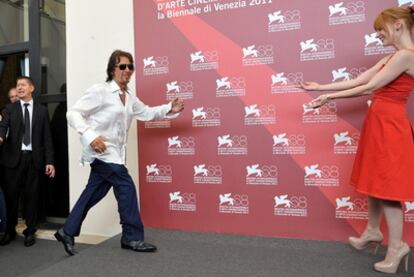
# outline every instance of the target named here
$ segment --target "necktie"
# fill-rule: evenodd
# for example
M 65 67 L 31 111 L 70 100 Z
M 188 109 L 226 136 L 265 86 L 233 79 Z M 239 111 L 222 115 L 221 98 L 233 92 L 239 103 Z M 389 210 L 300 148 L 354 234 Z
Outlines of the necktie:
M 120 91 L 119 95 L 122 103 L 123 103 L 124 106 L 125 104 L 126 97 L 125 92 L 121 91 Z
M 28 145 L 30 144 L 30 117 L 28 109 L 29 103 L 25 103 L 24 106 L 24 129 L 23 144 L 27 146 Z

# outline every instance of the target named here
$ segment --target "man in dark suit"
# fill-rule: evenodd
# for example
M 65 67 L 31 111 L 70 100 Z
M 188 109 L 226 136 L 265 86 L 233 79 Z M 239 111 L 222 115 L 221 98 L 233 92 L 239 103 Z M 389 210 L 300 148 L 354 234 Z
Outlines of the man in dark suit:
M 35 242 L 35 236 L 37 219 L 38 203 L 38 189 L 40 176 L 44 172 L 50 177 L 54 177 L 55 173 L 53 157 L 53 147 L 50 129 L 48 112 L 47 108 L 33 101 L 32 95 L 35 89 L 33 82 L 29 77 L 18 77 L 16 86 L 20 100 L 12 104 L 7 105 L 3 112 L 3 119 L 0 123 L 0 145 L 3 144 L 0 160 L 0 164 L 3 165 L 4 179 L 3 189 L 5 194 L 7 210 L 7 223 L 6 233 L 0 241 L 0 245 L 5 245 L 11 242 L 16 237 L 16 232 L 15 228 L 17 224 L 18 202 L 20 193 L 24 192 L 24 205 L 25 209 L 24 213 L 27 227 L 24 231 L 25 238 L 24 242 L 25 246 L 32 246 Z

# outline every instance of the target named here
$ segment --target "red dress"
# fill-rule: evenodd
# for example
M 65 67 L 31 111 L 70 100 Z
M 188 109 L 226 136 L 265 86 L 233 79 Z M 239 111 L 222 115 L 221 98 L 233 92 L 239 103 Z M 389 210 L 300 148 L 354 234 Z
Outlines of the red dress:
M 414 132 L 407 114 L 406 105 L 408 98 L 414 87 L 414 78 L 404 72 L 386 86 L 374 92 L 373 100 L 368 112 L 362 129 L 358 148 L 351 177 L 351 185 L 355 186 L 356 190 L 361 193 L 377 198 L 381 199 L 401 201 L 414 201 Z

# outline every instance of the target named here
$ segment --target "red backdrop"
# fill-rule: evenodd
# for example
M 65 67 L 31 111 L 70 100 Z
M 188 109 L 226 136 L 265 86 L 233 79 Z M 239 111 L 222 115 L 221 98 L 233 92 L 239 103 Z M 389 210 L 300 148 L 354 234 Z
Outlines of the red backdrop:
M 137 90 L 138 97 L 149 105 L 158 105 L 176 97 L 185 98 L 186 110 L 176 119 L 139 124 L 139 173 L 142 216 L 146 226 L 185 230 L 310 239 L 344 240 L 350 235 L 363 230 L 367 216 L 367 204 L 365 196 L 358 194 L 348 184 L 361 126 L 368 107 L 369 96 L 335 101 L 318 110 L 305 110 L 302 105 L 317 96 L 318 92 L 304 92 L 296 86 L 302 80 L 312 80 L 324 83 L 354 78 L 394 49 L 384 48 L 373 34 L 372 23 L 376 15 L 385 8 L 400 4 L 395 0 L 371 1 L 312 1 L 311 5 L 306 1 L 249 0 L 245 1 L 193 0 L 173 1 L 155 0 L 150 1 L 134 1 Z M 405 239 L 413 246 L 414 238 L 407 235 L 414 232 L 414 203 L 404 203 Z M 413 117 L 412 98 L 409 103 L 411 119 Z

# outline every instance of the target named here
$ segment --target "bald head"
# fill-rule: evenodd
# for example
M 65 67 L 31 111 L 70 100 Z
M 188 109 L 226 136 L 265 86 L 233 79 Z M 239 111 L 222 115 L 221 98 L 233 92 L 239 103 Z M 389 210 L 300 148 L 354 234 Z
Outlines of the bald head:
M 13 103 L 18 101 L 19 100 L 18 93 L 16 88 L 12 88 L 9 90 L 8 97 L 10 102 Z

